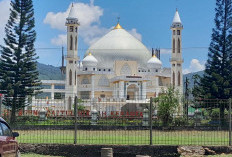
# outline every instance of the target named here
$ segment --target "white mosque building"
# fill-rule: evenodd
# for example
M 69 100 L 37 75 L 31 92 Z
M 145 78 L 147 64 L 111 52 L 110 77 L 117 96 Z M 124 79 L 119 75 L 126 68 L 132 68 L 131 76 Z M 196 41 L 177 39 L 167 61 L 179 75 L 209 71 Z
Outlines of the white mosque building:
M 144 44 L 129 33 L 119 23 L 109 32 L 88 48 L 82 60 L 79 59 L 78 54 L 78 28 L 81 26 L 74 12 L 74 8 L 73 5 L 66 20 L 67 32 L 67 45 L 66 66 L 64 70 L 66 74 L 65 81 L 42 80 L 43 84 L 49 84 L 53 87 L 49 90 L 51 93 L 51 98 L 54 99 L 54 84 L 65 84 L 65 90 L 58 90 L 65 93 L 66 109 L 71 109 L 75 96 L 82 99 L 90 100 L 94 100 L 97 102 L 110 102 L 119 101 L 124 103 L 128 103 L 131 101 L 141 103 L 146 102 L 151 97 L 156 97 L 162 94 L 162 89 L 166 89 L 172 85 L 182 93 L 183 89 L 183 83 L 182 65 L 183 61 L 182 56 L 182 32 L 183 26 L 180 19 L 178 11 L 176 11 L 171 27 L 172 33 L 172 51 L 170 61 L 171 68 L 163 68 L 159 52 L 155 54 L 149 51 Z M 45 92 L 49 92 L 46 88 Z

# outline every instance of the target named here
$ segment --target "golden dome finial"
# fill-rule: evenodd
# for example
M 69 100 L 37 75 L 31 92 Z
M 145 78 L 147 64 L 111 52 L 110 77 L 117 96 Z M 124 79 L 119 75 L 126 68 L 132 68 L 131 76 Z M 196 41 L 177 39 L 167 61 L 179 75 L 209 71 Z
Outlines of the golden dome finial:
M 88 55 L 91 56 L 92 54 L 90 51 Z
M 156 58 L 156 55 L 155 54 L 151 57 Z
M 114 29 L 122 29 L 122 26 L 118 23 L 120 23 L 120 17 L 118 17 L 118 21 L 116 27 L 115 25 Z

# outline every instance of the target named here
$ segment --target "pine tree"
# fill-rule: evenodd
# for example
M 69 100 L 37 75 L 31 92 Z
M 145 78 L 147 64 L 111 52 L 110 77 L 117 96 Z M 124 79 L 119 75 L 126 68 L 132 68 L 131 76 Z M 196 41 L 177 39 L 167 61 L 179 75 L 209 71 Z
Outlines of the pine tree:
M 232 4 L 231 0 L 216 0 L 216 7 L 215 12 L 216 10 L 215 21 L 215 27 L 212 34 L 211 41 L 208 54 L 208 59 L 206 65 L 205 73 L 201 79 L 200 84 L 202 91 L 201 95 L 204 95 L 204 98 L 217 99 L 230 99 L 232 91 L 232 86 L 231 82 L 232 78 L 230 72 L 231 74 L 232 66 L 231 62 L 232 56 L 231 58 L 232 52 Z M 226 106 L 218 104 L 220 111 L 220 117 L 223 121 L 224 117 L 224 111 Z M 213 106 L 208 106 L 211 107 Z
M 5 97 L 3 104 L 11 108 L 11 115 L 10 122 L 13 123 L 15 122 L 16 111 L 28 105 L 26 99 L 29 96 L 34 95 L 39 88 L 40 82 L 38 78 L 38 74 L 36 64 L 37 57 L 35 52 L 34 43 L 36 39 L 36 33 L 34 29 L 35 23 L 34 16 L 34 12 L 32 0 L 11 0 L 11 6 L 9 19 L 6 25 L 5 30 L 6 35 L 4 39 L 5 45 L 1 46 L 0 71 L 0 87 Z

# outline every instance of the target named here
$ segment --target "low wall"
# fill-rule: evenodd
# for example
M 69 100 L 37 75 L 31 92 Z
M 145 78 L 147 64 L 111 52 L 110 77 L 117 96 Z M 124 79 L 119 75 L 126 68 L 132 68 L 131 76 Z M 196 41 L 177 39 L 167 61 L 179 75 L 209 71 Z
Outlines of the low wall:
M 75 145 L 55 144 L 51 145 L 45 144 L 20 144 L 20 151 L 23 153 L 30 153 L 30 152 L 39 154 L 52 155 L 56 155 L 68 157 L 101 157 L 101 148 L 113 148 L 114 156 L 115 157 L 134 157 L 137 155 L 148 155 L 154 157 L 178 157 L 177 150 L 177 146 L 132 146 L 112 145 Z

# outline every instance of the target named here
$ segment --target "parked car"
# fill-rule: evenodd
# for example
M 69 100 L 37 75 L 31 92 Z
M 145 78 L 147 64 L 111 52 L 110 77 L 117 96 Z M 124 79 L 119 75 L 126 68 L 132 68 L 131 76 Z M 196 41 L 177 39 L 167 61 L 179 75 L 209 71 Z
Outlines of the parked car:
M 20 157 L 20 153 L 19 150 L 18 143 L 15 138 L 19 136 L 19 133 L 15 132 L 12 132 L 11 128 L 10 130 L 10 127 L 4 119 L 0 117 L 0 157 Z

